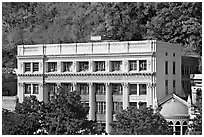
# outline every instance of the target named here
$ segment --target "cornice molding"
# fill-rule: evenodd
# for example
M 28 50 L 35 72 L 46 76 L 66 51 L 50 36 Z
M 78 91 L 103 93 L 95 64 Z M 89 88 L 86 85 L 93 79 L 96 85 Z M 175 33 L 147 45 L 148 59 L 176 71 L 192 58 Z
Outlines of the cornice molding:
M 135 72 L 137 73 L 122 73 L 118 72 L 117 74 L 117 72 L 113 73 L 112 72 L 108 72 L 106 73 L 47 73 L 43 75 L 46 76 L 132 76 L 136 75 L 149 76 L 154 76 L 155 74 L 155 72 L 151 73 L 147 72 L 148 73 L 142 72 L 144 73 Z M 41 74 L 37 73 L 39 74 L 29 73 L 20 73 L 22 74 L 18 74 L 18 76 L 43 76 L 42 72 Z

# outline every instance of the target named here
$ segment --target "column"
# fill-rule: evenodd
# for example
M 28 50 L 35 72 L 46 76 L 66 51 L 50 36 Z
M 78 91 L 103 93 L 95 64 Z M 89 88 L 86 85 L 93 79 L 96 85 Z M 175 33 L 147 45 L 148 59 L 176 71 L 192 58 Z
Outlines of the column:
M 105 70 L 106 72 L 110 72 L 111 68 L 111 62 L 109 61 L 105 61 Z
M 43 87 L 43 101 L 46 103 L 48 103 L 49 98 L 48 91 L 49 88 L 48 87 L 49 85 L 48 84 L 44 84 Z
M 128 83 L 124 83 L 123 86 L 123 109 L 127 109 L 129 106 L 129 84 Z
M 39 86 L 39 98 L 38 96 L 39 101 L 44 101 L 44 97 L 43 88 L 43 83 L 40 83 Z
M 147 102 L 147 106 L 151 106 L 150 105 L 153 107 L 153 96 L 152 83 L 148 83 L 147 88 L 147 100 L 148 98 Z
M 57 72 L 60 73 L 61 71 L 61 62 L 58 61 L 57 64 Z
M 93 61 L 89 61 L 89 72 L 93 72 L 94 70 L 94 62 Z
M 124 60 L 123 63 L 123 72 L 128 72 L 129 71 L 128 60 Z
M 19 103 L 22 103 L 24 99 L 24 89 L 25 91 L 24 87 L 24 83 L 18 83 L 18 91 L 17 96 L 18 94 Z
M 110 123 L 112 123 L 113 118 L 112 114 L 113 108 L 113 103 L 112 94 L 112 90 L 110 89 L 111 87 L 110 88 L 110 83 L 106 83 L 106 132 L 109 134 L 110 133 L 112 128 L 111 129 Z
M 95 120 L 96 116 L 95 118 L 95 113 L 96 101 L 94 100 L 96 100 L 95 96 L 95 92 L 94 88 L 93 83 L 89 83 L 89 109 L 90 107 L 89 112 L 89 120 Z
M 73 61 L 73 72 L 77 72 L 78 71 L 77 68 L 78 70 L 77 66 L 77 62 L 75 61 Z
M 73 83 L 72 84 L 72 91 L 77 91 L 77 83 L 75 82 Z

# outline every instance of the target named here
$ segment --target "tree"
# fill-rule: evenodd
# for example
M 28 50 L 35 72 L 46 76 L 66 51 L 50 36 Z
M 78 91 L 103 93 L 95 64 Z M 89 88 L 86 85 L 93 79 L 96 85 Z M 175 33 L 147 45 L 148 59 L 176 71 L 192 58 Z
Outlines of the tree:
M 196 135 L 202 135 L 202 91 L 201 89 L 197 89 L 196 102 L 196 104 L 194 106 L 194 110 L 195 116 L 193 120 L 192 119 L 192 124 L 189 125 L 191 126 L 189 126 L 191 130 L 190 129 L 189 134 Z
M 74 135 L 77 134 L 94 134 L 96 129 L 96 122 L 87 120 L 88 109 L 80 101 L 80 95 L 76 92 L 68 92 L 64 89 L 60 88 L 57 93 L 54 94 L 48 104 L 38 101 L 35 96 L 26 97 L 22 103 L 18 103 L 15 110 L 15 113 L 9 113 L 9 117 L 18 117 L 18 122 L 16 122 L 11 119 L 7 118 L 7 121 L 14 123 L 7 126 L 3 126 L 3 130 L 5 134 L 13 134 L 17 135 L 22 134 L 26 135 L 41 134 L 59 135 L 68 134 Z M 8 116 L 6 113 L 3 116 L 3 118 Z M 7 129 L 14 129 L 12 131 Z
M 183 47 L 183 54 L 187 55 L 192 54 L 202 55 L 201 44 L 202 46 L 202 18 L 201 20 L 202 14 L 202 3 L 198 2 L 173 2 L 168 3 L 155 3 L 155 8 L 157 12 L 156 16 L 152 17 L 150 21 L 146 24 L 147 33 L 146 34 L 146 39 L 155 39 L 167 42 L 179 44 Z
M 159 112 L 154 113 L 154 111 L 152 108 L 148 107 L 149 108 L 143 107 L 139 108 L 139 109 L 135 107 L 131 107 L 126 110 L 122 110 L 122 111 L 117 113 L 116 116 L 116 121 L 111 124 L 113 130 L 111 134 L 128 135 L 163 135 L 172 134 L 172 131 L 167 122 Z

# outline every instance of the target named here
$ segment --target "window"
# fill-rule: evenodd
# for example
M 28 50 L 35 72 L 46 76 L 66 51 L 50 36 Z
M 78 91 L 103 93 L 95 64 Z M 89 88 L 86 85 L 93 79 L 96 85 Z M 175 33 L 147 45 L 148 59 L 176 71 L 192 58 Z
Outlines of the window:
M 96 111 L 97 109 L 97 113 L 102 114 L 100 113 L 105 113 L 106 111 L 106 103 L 104 102 L 96 102 L 97 107 Z
M 96 66 L 95 71 L 105 71 L 105 61 L 96 61 L 95 64 L 95 68 Z
M 89 62 L 79 62 L 79 72 L 84 71 L 88 71 L 89 69 Z
M 165 61 L 165 74 L 168 74 L 168 61 Z
M 181 135 L 181 126 L 179 121 L 177 121 L 175 125 L 175 135 Z
M 74 63 L 70 62 L 63 62 L 62 64 L 63 68 L 62 71 L 65 72 L 71 72 L 72 70 L 72 64 Z
M 88 84 L 81 83 L 83 84 L 79 84 L 79 90 L 81 95 L 88 95 L 89 93 L 89 88 Z
M 33 94 L 39 94 L 39 85 L 37 84 L 33 84 Z
M 139 108 L 146 107 L 147 107 L 147 103 L 145 102 L 139 102 L 138 105 L 139 103 Z
M 130 102 L 130 106 L 133 107 L 137 107 L 137 102 Z
M 121 102 L 113 102 L 113 111 L 116 112 L 122 110 L 122 109 L 123 105 L 122 107 L 123 103 Z
M 173 93 L 176 93 L 176 82 L 177 81 L 173 80 Z
M 177 73 L 175 71 L 175 69 L 176 63 L 174 61 L 173 64 L 173 74 Z
M 165 55 L 168 56 L 168 53 L 166 51 Z
M 135 94 L 133 95 L 137 95 L 137 84 L 130 84 L 129 87 L 129 94 L 131 95 Z
M 165 92 L 167 96 L 168 94 L 168 80 L 165 80 Z
M 122 61 L 112 61 L 112 71 L 121 71 Z
M 83 106 L 88 109 L 89 107 L 89 102 L 82 102 Z
M 182 135 L 186 135 L 187 128 L 188 126 L 186 121 L 185 121 L 182 126 Z
M 95 88 L 97 96 L 98 95 L 105 95 L 105 89 L 106 91 L 105 86 L 104 84 L 95 84 Z
M 57 62 L 48 62 L 48 72 L 53 72 L 57 71 Z
M 113 95 L 122 95 L 123 88 L 121 84 L 112 84 L 112 89 Z
M 25 72 L 30 72 L 31 70 L 31 63 L 26 63 L 24 64 L 25 68 Z
M 129 69 L 130 71 L 137 70 L 137 61 L 135 60 L 133 61 L 129 61 Z
M 70 83 L 66 83 L 62 84 L 62 86 L 65 90 L 69 92 L 72 91 L 72 84 Z
M 175 53 L 173 53 L 174 58 L 175 57 Z
M 172 132 L 174 130 L 173 126 L 174 127 L 172 120 L 171 122 L 170 120 L 169 125 L 171 129 Z
M 39 71 L 39 64 L 40 63 L 36 62 L 34 63 L 33 64 L 33 72 L 35 72 Z
M 147 88 L 146 84 L 139 84 L 139 95 L 146 95 L 147 93 Z
M 31 84 L 25 84 L 25 94 L 31 94 Z
M 139 63 L 139 71 L 142 71 L 147 70 L 147 61 L 145 60 L 140 60 Z

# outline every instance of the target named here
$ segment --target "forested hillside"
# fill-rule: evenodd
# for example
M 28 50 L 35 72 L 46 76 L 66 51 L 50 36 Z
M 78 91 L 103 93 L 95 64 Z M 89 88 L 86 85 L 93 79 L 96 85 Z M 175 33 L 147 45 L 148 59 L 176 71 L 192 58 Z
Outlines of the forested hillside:
M 132 40 L 155 39 L 182 45 L 184 54 L 202 55 L 201 50 L 202 44 L 201 40 L 202 32 L 202 3 L 185 2 L 177 3 L 120 3 L 63 3 L 4 3 L 2 5 L 2 40 L 3 62 L 3 67 L 16 67 L 16 46 L 20 44 L 60 43 L 85 42 L 90 41 L 90 36 L 97 35 L 104 35 L 116 40 Z

